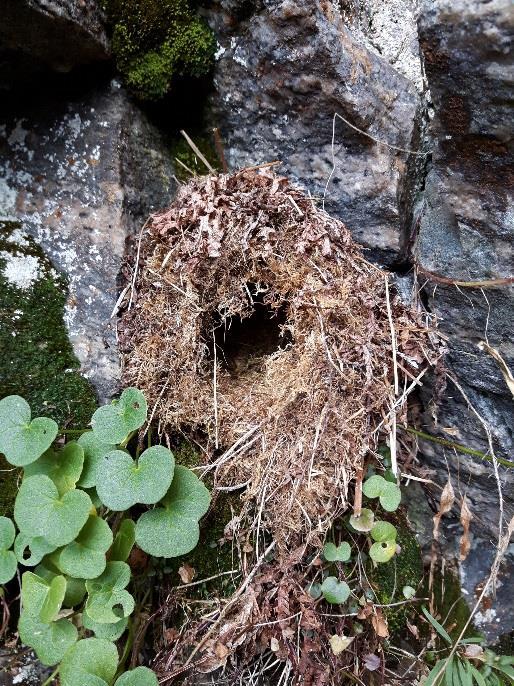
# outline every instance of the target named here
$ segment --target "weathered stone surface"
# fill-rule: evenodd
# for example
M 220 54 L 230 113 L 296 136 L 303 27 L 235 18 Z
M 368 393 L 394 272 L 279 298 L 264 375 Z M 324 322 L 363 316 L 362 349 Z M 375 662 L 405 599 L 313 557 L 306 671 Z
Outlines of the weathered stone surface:
M 13 80 L 34 72 L 40 71 L 46 67 L 59 71 L 68 71 L 75 66 L 106 59 L 109 54 L 108 41 L 102 19 L 102 14 L 95 0 L 2 0 L 2 20 L 0 24 L 0 81 L 2 86 L 13 85 Z
M 478 349 L 477 345 L 482 339 L 497 348 L 510 368 L 514 366 L 513 288 L 507 285 L 494 288 L 461 288 L 438 282 L 438 277 L 469 282 L 508 278 L 514 275 L 512 188 L 512 141 L 508 123 L 511 118 L 514 92 L 508 64 L 514 16 L 508 0 L 494 0 L 486 3 L 440 0 L 423 4 L 420 19 L 420 36 L 435 113 L 431 126 L 433 158 L 426 185 L 426 206 L 422 216 L 416 257 L 420 268 L 437 275 L 428 289 L 430 308 L 440 317 L 440 327 L 448 336 L 449 353 L 446 362 L 471 402 L 490 427 L 498 454 L 509 459 L 514 455 L 514 405 L 499 366 L 489 354 Z M 444 470 L 446 457 L 469 488 L 472 501 L 486 531 L 494 531 L 498 505 L 490 467 L 470 457 L 457 459 L 451 452 L 425 445 L 425 455 Z M 484 429 L 457 388 L 450 382 L 439 405 L 437 426 L 426 416 L 430 431 L 445 431 L 458 442 L 475 448 L 488 450 Z M 513 471 L 502 470 L 507 513 L 514 509 Z
M 392 67 L 362 35 L 355 36 L 343 21 L 334 3 L 317 0 L 264 0 L 256 13 L 240 22 L 235 15 L 216 9 L 209 18 L 220 40 L 212 106 L 213 123 L 220 125 L 225 143 L 228 162 L 232 168 L 281 160 L 281 171 L 291 176 L 318 198 L 326 195 L 325 208 L 343 219 L 358 240 L 370 248 L 373 257 L 389 265 L 399 259 L 410 227 L 411 199 L 415 182 L 407 155 L 376 143 L 337 119 L 333 146 L 333 116 L 337 113 L 371 135 L 396 146 L 410 149 L 418 144 L 420 100 L 413 84 Z M 225 8 L 241 13 L 241 7 L 224 1 Z
M 125 251 L 126 240 L 140 225 L 151 211 L 169 203 L 173 186 L 171 165 L 167 151 L 160 136 L 141 111 L 134 106 L 118 83 L 113 82 L 72 100 L 51 99 L 23 110 L 18 106 L 13 117 L 7 117 L 0 130 L 0 218 L 20 221 L 23 227 L 44 249 L 56 267 L 68 276 L 70 294 L 66 305 L 65 316 L 71 340 L 83 371 L 95 386 L 102 400 L 115 393 L 119 374 L 115 322 L 111 315 L 117 299 L 117 278 Z

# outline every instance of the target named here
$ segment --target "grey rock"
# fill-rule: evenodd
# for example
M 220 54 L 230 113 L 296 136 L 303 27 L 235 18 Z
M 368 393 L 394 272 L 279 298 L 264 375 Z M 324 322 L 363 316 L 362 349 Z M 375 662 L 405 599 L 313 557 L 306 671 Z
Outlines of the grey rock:
M 503 458 L 512 459 L 514 452 L 514 403 L 497 361 L 476 346 L 484 340 L 499 351 L 510 368 L 514 368 L 513 287 L 506 285 L 495 288 L 461 288 L 438 282 L 438 278 L 466 281 L 482 281 L 512 277 L 514 273 L 512 190 L 509 177 L 512 161 L 512 140 L 508 123 L 512 116 L 513 84 L 509 53 L 514 27 L 514 13 L 509 0 L 476 1 L 428 0 L 422 6 L 419 20 L 421 44 L 434 110 L 431 128 L 433 159 L 426 183 L 425 206 L 421 219 L 416 259 L 420 268 L 437 276 L 427 290 L 430 309 L 438 315 L 440 328 L 448 337 L 447 366 L 471 403 L 490 428 L 495 450 Z M 445 473 L 447 462 L 466 487 L 473 511 L 479 514 L 476 525 L 484 534 L 495 535 L 499 500 L 490 464 L 469 456 L 460 456 L 427 442 L 422 446 L 427 462 Z M 488 444 L 485 430 L 463 395 L 450 381 L 438 404 L 436 424 L 430 412 L 426 413 L 426 429 L 476 449 L 487 451 Z M 514 471 L 500 468 L 507 517 L 514 513 Z
M 342 219 L 360 242 L 369 248 L 372 257 L 388 265 L 400 260 L 410 228 L 412 202 L 415 186 L 412 161 L 407 154 L 395 151 L 358 133 L 341 120 L 336 120 L 333 140 L 333 117 L 338 113 L 358 128 L 389 144 L 408 149 L 418 146 L 421 121 L 421 101 L 414 85 L 397 71 L 361 33 L 352 31 L 343 20 L 335 3 L 319 0 L 263 0 L 256 12 L 243 21 L 229 12 L 233 4 L 224 0 L 224 9 L 217 7 L 209 19 L 219 38 L 218 60 L 214 76 L 215 92 L 211 100 L 212 122 L 221 127 L 227 160 L 232 168 L 281 160 L 280 171 L 287 174 L 318 198 L 325 196 L 325 208 Z
M 94 385 L 101 400 L 109 398 L 117 389 L 119 378 L 119 363 L 116 340 L 116 320 L 110 318 L 118 297 L 117 279 L 125 253 L 127 239 L 136 234 L 149 213 L 170 203 L 173 186 L 171 160 L 161 136 L 147 118 L 131 101 L 116 81 L 71 101 L 49 100 L 39 105 L 30 104 L 25 111 L 17 108 L 15 118 L 7 117 L 0 129 L 0 219 L 20 220 L 24 230 L 34 237 L 47 253 L 56 268 L 66 273 L 71 286 L 65 314 L 71 341 L 84 373 Z

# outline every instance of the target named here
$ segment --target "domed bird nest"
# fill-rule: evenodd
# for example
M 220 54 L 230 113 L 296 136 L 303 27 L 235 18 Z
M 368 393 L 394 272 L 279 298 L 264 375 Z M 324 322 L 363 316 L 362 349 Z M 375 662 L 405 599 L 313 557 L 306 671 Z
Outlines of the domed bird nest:
M 244 498 L 258 531 L 267 531 L 282 549 L 326 532 L 334 518 L 347 507 L 349 485 L 368 454 L 376 450 L 381 431 L 387 433 L 405 407 L 401 395 L 435 358 L 430 332 L 419 313 L 404 305 L 388 284 L 388 273 L 369 263 L 343 224 L 317 207 L 312 200 L 281 177 L 263 168 L 243 170 L 235 174 L 196 178 L 182 188 L 170 208 L 151 217 L 142 235 L 132 307 L 125 315 L 119 331 L 124 353 L 124 381 L 143 390 L 161 434 L 181 432 L 194 438 L 203 448 L 207 471 L 212 469 L 217 487 L 245 486 Z

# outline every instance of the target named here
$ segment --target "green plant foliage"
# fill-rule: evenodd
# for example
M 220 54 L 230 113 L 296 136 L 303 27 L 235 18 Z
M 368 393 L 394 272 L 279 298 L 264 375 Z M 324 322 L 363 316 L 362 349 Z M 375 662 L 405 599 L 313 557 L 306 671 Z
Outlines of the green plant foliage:
M 371 536 L 375 542 L 392 541 L 396 541 L 397 534 L 397 530 L 395 526 L 388 522 L 379 520 L 380 521 L 376 521 L 373 527 L 370 532 Z
M 45 555 L 53 552 L 58 547 L 49 543 L 45 538 L 40 536 L 34 537 L 30 537 L 23 533 L 19 533 L 15 539 L 14 548 L 14 552 L 18 562 L 29 567 L 38 565 Z
M 1 516 L 0 519 L 0 584 L 5 584 L 15 576 L 17 567 L 17 560 L 14 552 L 10 549 L 13 544 L 16 534 L 13 522 L 9 518 Z
M 36 460 L 50 447 L 57 435 L 58 427 L 54 420 L 43 417 L 34 418 L 31 422 L 31 410 L 27 402 L 18 395 L 4 397 L 0 402 L 0 451 L 13 466 L 25 466 Z
M 193 12 L 188 0 L 105 0 L 104 4 L 113 27 L 112 46 L 117 59 L 117 65 L 124 77 L 127 84 L 137 96 L 143 99 L 155 100 L 161 98 L 169 91 L 175 77 L 186 75 L 198 77 L 208 73 L 213 64 L 216 42 L 214 35 L 200 17 Z
M 114 677 L 118 663 L 118 653 L 114 644 L 104 639 L 94 638 L 88 638 L 77 642 L 67 651 L 62 660 L 59 671 L 60 675 L 61 686 L 88 686 L 101 683 L 110 684 Z M 88 677 L 97 677 L 92 680 Z
M 384 563 L 389 561 L 394 555 L 396 551 L 396 543 L 393 539 L 393 541 L 387 541 L 375 542 L 370 548 L 369 554 L 372 560 L 378 563 Z
M 26 464 L 14 508 L 14 517 L 18 530 L 10 519 L 0 516 L 0 583 L 8 582 L 16 572 L 18 564 L 36 569 L 22 574 L 22 611 L 19 624 L 22 640 L 35 650 L 41 661 L 50 666 L 60 662 L 60 686 L 113 686 L 114 675 L 123 671 L 114 644 L 128 628 L 128 646 L 134 638 L 129 618 L 135 607 L 135 599 L 126 587 L 131 581 L 131 569 L 126 563 L 136 539 L 136 524 L 128 517 L 119 519 L 110 510 L 127 510 L 133 505 L 151 505 L 163 500 L 156 509 L 142 513 L 140 520 L 157 511 L 157 522 L 145 521 L 143 536 L 153 546 L 160 540 L 159 555 L 166 555 L 169 547 L 174 555 L 191 550 L 198 540 L 199 520 L 209 507 L 210 494 L 200 480 L 187 468 L 175 466 L 174 456 L 167 448 L 159 446 L 148 447 L 134 462 L 127 447 L 132 436 L 146 421 L 147 407 L 145 399 L 137 389 L 126 389 L 119 402 L 95 412 L 92 431 L 87 431 L 75 441 L 68 441 L 60 451 L 53 445 L 39 444 L 34 461 Z M 117 683 L 124 685 L 156 686 L 156 677 L 150 669 L 138 668 L 120 676 Z M 6 418 L 7 399 L 0 417 L 0 433 L 12 428 L 13 422 Z M 26 436 L 17 430 L 8 435 L 26 449 Z M 25 420 L 31 421 L 21 398 L 14 405 L 23 408 Z M 6 452 L 11 456 L 17 454 L 17 448 L 8 444 Z M 114 541 L 110 522 L 119 525 Z M 38 427 L 35 419 L 28 427 Z M 64 618 L 73 613 L 74 621 Z M 79 484 L 87 484 L 88 492 Z M 94 483 L 101 494 L 99 500 Z M 136 581 L 135 594 L 140 590 Z
M 366 508 L 362 508 L 359 516 L 352 515 L 349 520 L 350 525 L 355 531 L 363 533 L 364 532 L 368 532 L 372 530 L 374 523 L 374 514 L 371 510 Z
M 74 489 L 80 477 L 82 471 L 84 460 L 84 452 L 82 447 L 77 443 L 71 440 L 60 452 L 55 452 L 51 449 L 47 450 L 44 454 L 35 461 L 25 467 L 24 472 L 24 478 L 42 474 L 47 476 L 55 483 L 60 497 L 69 491 Z
M 123 511 L 138 503 L 145 504 L 155 504 L 165 496 L 172 482 L 174 467 L 174 457 L 168 449 L 162 446 L 153 446 L 144 451 L 137 461 L 133 461 L 130 455 L 125 452 L 118 450 L 108 453 L 97 467 L 98 480 L 97 487 L 97 493 L 103 504 L 115 511 Z
M 378 498 L 383 509 L 389 512 L 395 511 L 398 507 L 401 501 L 401 491 L 397 484 L 389 481 L 378 475 L 373 475 L 366 480 L 363 484 L 363 492 L 366 497 L 373 499 Z
M 103 574 L 97 578 L 86 582 L 86 589 L 88 593 L 85 608 L 86 614 L 95 622 L 109 624 L 117 623 L 121 619 L 130 615 L 134 608 L 134 600 L 130 593 L 125 589 L 130 580 L 130 568 L 125 562 L 109 562 Z
M 326 560 L 330 562 L 334 562 L 337 561 L 342 562 L 346 562 L 350 559 L 351 555 L 351 548 L 349 543 L 343 542 L 337 546 L 333 543 L 329 542 L 324 545 L 323 554 Z
M 82 602 L 86 594 L 85 581 L 82 579 L 76 579 L 69 576 L 66 581 L 66 592 L 64 598 L 63 605 L 69 608 L 72 608 Z M 53 564 L 50 556 L 45 558 L 45 562 L 36 567 L 35 574 L 51 582 L 53 578 L 61 574 L 61 570 Z
M 16 523 L 22 533 L 30 537 L 43 537 L 51 544 L 58 546 L 67 544 L 74 540 L 86 522 L 92 506 L 91 500 L 85 492 L 77 489 L 69 491 L 61 498 L 53 481 L 47 475 L 36 475 L 28 478 L 22 482 L 15 504 L 14 515 Z
M 86 523 L 75 540 L 63 548 L 59 555 L 58 564 L 61 571 L 71 577 L 86 579 L 92 579 L 101 575 L 106 568 L 106 553 L 113 541 L 111 529 L 105 521 L 96 515 L 90 515 Z
M 49 623 L 43 623 L 35 617 L 26 612 L 22 612 L 18 625 L 18 629 L 22 642 L 33 648 L 36 652 L 40 661 L 45 665 L 51 666 L 56 664 L 61 661 L 67 651 L 77 640 L 78 632 L 75 626 L 68 619 L 62 619 Z
M 339 581 L 335 576 L 328 576 L 323 582 L 320 587 L 321 593 L 326 601 L 331 604 L 343 604 L 349 597 L 351 592 L 348 583 Z
M 125 673 L 118 678 L 115 683 L 115 686 L 158 686 L 158 681 L 154 672 L 146 667 L 136 667 L 138 668 Z
M 64 576 L 56 576 L 50 581 L 31 572 L 25 572 L 22 577 L 22 590 L 21 594 L 24 611 L 28 615 L 35 617 L 40 621 L 46 623 L 53 622 L 57 617 L 62 605 L 65 596 L 66 588 L 66 580 Z
M 88 614 L 85 611 L 82 616 L 82 624 L 87 629 L 94 632 L 95 637 L 105 639 L 111 641 L 117 641 L 126 629 L 128 624 L 128 618 L 123 618 L 115 623 L 104 623 L 96 622 L 90 618 Z
M 115 538 L 109 554 L 109 559 L 112 561 L 126 561 L 128 558 L 135 542 L 135 524 L 133 520 L 129 519 L 124 519 L 121 523 Z
M 141 516 L 136 524 L 136 541 L 139 547 L 149 554 L 159 557 L 175 557 L 189 552 L 197 545 L 199 537 L 199 520 L 207 511 L 210 504 L 210 495 L 208 490 L 192 471 L 182 466 L 177 466 L 174 473 L 174 477 L 168 492 L 156 508 L 145 513 Z
M 95 487 L 97 482 L 97 466 L 105 455 L 115 449 L 115 444 L 105 443 L 99 440 L 93 431 L 87 431 L 80 436 L 77 442 L 82 448 L 84 452 L 84 461 L 82 471 L 78 485 L 85 489 Z
M 127 388 L 122 393 L 119 400 L 114 400 L 111 404 L 98 408 L 93 415 L 91 423 L 94 435 L 100 443 L 123 443 L 130 433 L 140 428 L 147 419 L 147 405 L 145 397 L 137 388 Z

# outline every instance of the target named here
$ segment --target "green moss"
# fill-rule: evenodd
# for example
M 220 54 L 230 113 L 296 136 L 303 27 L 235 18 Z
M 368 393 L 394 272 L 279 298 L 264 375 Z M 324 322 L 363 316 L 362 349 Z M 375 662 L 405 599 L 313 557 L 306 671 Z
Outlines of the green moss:
M 390 562 L 378 565 L 369 571 L 379 602 L 384 605 L 404 600 L 402 590 L 404 586 L 410 586 L 417 589 L 423 579 L 423 567 L 421 551 L 417 539 L 404 522 L 400 521 L 393 521 L 398 530 L 397 542 L 401 549 L 400 553 L 394 556 Z M 398 607 L 386 608 L 385 612 L 391 633 L 404 632 L 406 619 L 411 608 L 407 605 Z
M 24 237 L 21 245 L 9 240 L 10 233 L 15 229 L 19 229 L 19 225 L 0 223 L 0 347 L 2 354 L 0 361 L 0 396 L 15 394 L 23 396 L 31 406 L 33 415 L 44 415 L 54 418 L 61 427 L 86 427 L 96 407 L 95 395 L 89 383 L 78 371 L 79 365 L 69 340 L 64 322 L 64 307 L 67 296 L 67 283 L 65 278 L 56 272 L 38 245 L 30 237 Z M 9 256 L 35 258 L 38 262 L 38 278 L 28 287 L 21 288 L 8 281 L 4 272 Z
M 202 175 L 208 173 L 204 163 L 198 157 L 184 138 L 180 137 L 172 145 L 171 151 L 173 159 L 179 160 L 184 165 L 193 172 L 198 175 Z M 220 170 L 220 161 L 214 146 L 209 137 L 192 133 L 192 138 L 199 149 L 214 169 Z M 176 176 L 181 181 L 189 181 L 192 175 L 180 164 L 176 164 Z
M 212 67 L 216 48 L 216 40 L 211 30 L 191 8 L 188 0 L 104 0 L 104 6 L 113 28 L 112 44 L 118 67 L 127 84 L 138 97 L 144 100 L 159 100 L 170 90 L 174 79 L 178 76 L 200 77 L 208 73 Z

